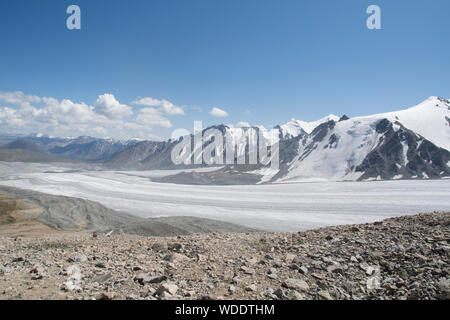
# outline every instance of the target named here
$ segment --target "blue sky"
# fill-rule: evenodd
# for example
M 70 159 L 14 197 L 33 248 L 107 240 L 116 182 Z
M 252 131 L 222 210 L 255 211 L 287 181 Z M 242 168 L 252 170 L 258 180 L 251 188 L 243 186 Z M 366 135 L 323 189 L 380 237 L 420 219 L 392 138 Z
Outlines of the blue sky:
M 45 0 L 41 1 L 5 0 L 0 2 L 0 36 L 2 44 L 0 54 L 0 131 L 47 131 L 54 134 L 81 133 L 102 136 L 119 136 L 168 137 L 175 128 L 192 128 L 194 120 L 203 120 L 205 126 L 217 123 L 237 123 L 241 121 L 269 126 L 287 122 L 292 118 L 314 120 L 331 113 L 353 116 L 389 111 L 414 105 L 432 95 L 450 97 L 450 63 L 449 18 L 450 4 L 448 0 L 418 1 L 344 0 L 340 1 L 258 0 L 159 0 L 131 1 L 109 0 Z M 382 30 L 368 30 L 366 26 L 366 9 L 371 3 L 381 7 Z M 81 9 L 81 30 L 67 30 L 66 25 L 66 7 L 76 3 Z M 209 113 L 213 107 L 226 111 L 227 117 L 218 118 Z M 152 98 L 152 104 L 136 104 L 142 98 Z M 133 125 L 141 114 L 139 127 Z M 60 111 L 66 114 L 52 116 Z

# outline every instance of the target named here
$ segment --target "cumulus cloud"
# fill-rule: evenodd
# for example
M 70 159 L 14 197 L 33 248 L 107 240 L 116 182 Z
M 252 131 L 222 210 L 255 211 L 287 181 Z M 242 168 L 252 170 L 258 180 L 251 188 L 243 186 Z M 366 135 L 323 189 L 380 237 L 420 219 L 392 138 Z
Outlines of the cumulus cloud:
M 59 101 L 54 98 L 48 98 L 46 97 L 42 99 L 46 105 L 42 108 L 31 107 L 29 110 L 33 115 L 35 119 L 41 122 L 46 122 L 56 120 L 58 123 L 70 125 L 71 124 L 93 122 L 95 121 L 100 122 L 106 122 L 107 118 L 102 115 L 96 114 L 94 108 L 84 103 L 75 103 L 70 100 L 66 99 Z
M 154 108 L 142 108 L 144 109 L 140 109 L 139 113 L 136 118 L 136 122 L 138 125 L 145 126 L 154 126 L 168 128 L 172 127 L 172 126 L 171 122 L 160 114 L 160 111 Z
M 33 95 L 27 95 L 22 92 L 18 91 L 14 91 L 16 92 L 0 92 L 0 101 L 15 105 L 22 106 L 31 106 L 31 103 L 36 103 L 41 101 L 41 98 L 37 96 Z
M 94 104 L 90 105 L 83 102 L 79 103 L 68 99 L 59 100 L 52 97 L 39 97 L 18 92 L 0 92 L 0 129 L 2 133 L 21 134 L 27 134 L 39 132 L 55 136 L 72 136 L 79 135 L 106 136 L 135 137 L 157 137 L 151 132 L 155 127 L 170 128 L 173 124 L 164 116 L 179 113 L 172 103 L 163 101 L 158 102 L 158 108 L 151 107 L 143 108 L 135 112 L 128 106 L 119 102 L 112 93 L 99 95 Z
M 174 105 L 170 102 L 166 100 L 162 100 L 161 103 L 161 109 L 165 114 L 172 115 L 183 115 L 184 113 L 183 109 L 180 107 Z
M 161 114 L 162 113 L 169 115 L 185 115 L 184 110 L 180 107 L 175 105 L 169 101 L 164 99 L 160 100 L 149 97 L 145 97 L 136 100 L 131 103 L 135 105 L 140 105 L 152 107 L 159 107 L 158 110 Z
M 227 117 L 228 115 L 229 114 L 225 111 L 216 107 L 215 107 L 210 110 L 209 114 L 215 117 Z
M 112 121 L 103 115 L 95 113 L 94 108 L 89 106 L 84 103 L 75 103 L 68 99 L 64 99 L 60 101 L 54 98 L 45 97 L 40 99 L 41 105 L 37 107 L 26 103 L 14 108 L 6 107 L 0 107 L 0 118 L 4 119 L 1 130 L 11 133 L 24 133 L 43 132 L 54 135 L 69 133 L 72 135 L 78 133 L 93 132 L 98 134 L 103 132 L 93 129 L 100 124 L 112 124 Z
M 251 125 L 247 122 L 241 121 L 237 123 L 236 126 L 239 127 L 245 127 L 243 128 L 247 127 L 251 127 Z
M 160 100 L 149 97 L 145 97 L 136 100 L 131 103 L 131 104 L 136 105 L 152 106 L 154 107 L 162 105 Z
M 5 125 L 6 126 L 12 126 L 21 128 L 26 126 L 26 121 L 20 117 L 20 116 L 16 110 L 11 108 L 5 107 L 4 108 L 0 108 L 0 118 Z
M 93 131 L 102 136 L 105 136 L 107 134 L 107 130 L 105 128 L 98 126 L 94 128 Z
M 132 114 L 132 110 L 129 106 L 119 103 L 115 98 L 113 94 L 104 94 L 99 96 L 95 103 L 95 111 L 100 114 L 102 114 L 111 119 L 120 119 L 124 117 L 128 116 Z

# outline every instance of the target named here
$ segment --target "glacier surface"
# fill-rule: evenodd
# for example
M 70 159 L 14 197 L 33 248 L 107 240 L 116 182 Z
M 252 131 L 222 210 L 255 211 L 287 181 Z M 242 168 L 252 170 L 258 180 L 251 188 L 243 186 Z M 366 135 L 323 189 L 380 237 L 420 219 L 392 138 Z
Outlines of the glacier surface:
M 177 173 L 173 171 L 79 171 L 42 164 L 8 163 L 0 162 L 0 185 L 10 186 L 38 191 L 51 194 L 75 197 L 96 201 L 112 209 L 123 211 L 143 217 L 178 216 L 194 216 L 221 220 L 270 231 L 296 231 L 332 225 L 363 223 L 377 221 L 389 217 L 435 211 L 450 211 L 450 179 L 432 180 L 404 180 L 361 182 L 294 182 L 290 183 L 240 186 L 204 186 L 171 184 L 152 182 L 152 178 Z

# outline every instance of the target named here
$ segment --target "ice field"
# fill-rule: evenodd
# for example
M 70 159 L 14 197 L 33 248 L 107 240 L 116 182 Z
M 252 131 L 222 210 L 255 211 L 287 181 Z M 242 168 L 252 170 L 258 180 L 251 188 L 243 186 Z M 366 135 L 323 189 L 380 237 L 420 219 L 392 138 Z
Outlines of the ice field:
M 226 221 L 271 231 L 296 231 L 331 225 L 371 222 L 394 216 L 436 211 L 450 211 L 450 179 L 434 180 L 409 180 L 358 182 L 303 182 L 261 185 L 217 186 L 213 185 L 205 186 L 169 184 L 152 182 L 150 178 L 175 173 L 174 171 L 80 171 L 43 164 L 8 163 L 0 162 L 0 184 L 52 194 L 83 198 L 96 201 L 110 208 L 145 217 L 170 216 L 196 216 Z

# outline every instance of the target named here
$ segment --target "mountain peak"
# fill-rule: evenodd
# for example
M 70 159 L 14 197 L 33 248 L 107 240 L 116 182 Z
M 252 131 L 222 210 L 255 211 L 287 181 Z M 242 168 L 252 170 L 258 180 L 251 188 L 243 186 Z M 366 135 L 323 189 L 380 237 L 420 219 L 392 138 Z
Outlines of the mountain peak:
M 450 110 L 450 102 L 449 100 L 442 97 L 436 96 L 431 96 L 417 106 L 428 107 L 439 107 L 444 108 Z
M 330 121 L 339 121 L 340 117 L 333 114 L 330 114 L 320 119 L 315 121 L 309 121 L 311 122 L 301 120 L 297 120 L 293 118 L 288 122 L 280 127 L 282 131 L 283 135 L 289 135 L 293 137 L 297 136 L 303 132 L 310 134 L 316 127 L 323 123 Z

